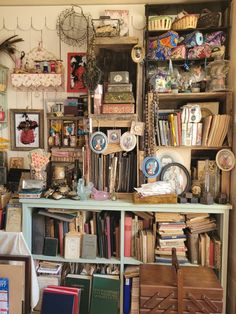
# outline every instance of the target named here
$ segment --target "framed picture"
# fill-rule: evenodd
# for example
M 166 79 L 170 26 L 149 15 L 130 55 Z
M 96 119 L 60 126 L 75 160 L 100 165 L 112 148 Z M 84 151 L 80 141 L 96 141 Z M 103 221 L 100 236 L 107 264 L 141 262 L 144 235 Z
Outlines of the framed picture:
M 190 176 L 188 171 L 182 164 L 174 162 L 175 163 L 169 163 L 165 166 L 162 168 L 160 176 L 161 181 L 165 181 L 170 183 L 171 186 L 177 195 L 181 195 L 190 189 L 190 180 L 191 182 Z
M 154 178 L 158 176 L 160 172 L 161 168 L 161 166 L 160 162 L 158 158 L 153 156 L 148 156 L 143 160 L 142 169 L 144 175 L 148 178 Z
M 85 68 L 87 60 L 86 55 L 85 53 L 68 53 L 67 64 L 68 69 L 67 74 L 67 92 L 71 92 L 86 93 L 87 89 L 84 84 L 83 77 L 84 71 L 85 73 Z
M 120 23 L 120 36 L 128 36 L 129 34 L 129 11 L 127 10 L 105 10 L 105 16 L 110 16 L 111 19 L 119 19 Z
M 235 164 L 235 156 L 233 152 L 231 150 L 227 149 L 222 149 L 217 153 L 216 158 L 216 163 L 220 170 L 221 169 L 223 171 L 230 171 L 234 168 Z
M 20 169 L 24 168 L 24 158 L 22 157 L 10 157 L 9 169 L 10 168 Z
M 44 128 L 43 121 L 43 110 L 33 109 L 10 109 L 11 134 L 11 150 L 20 150 L 25 151 L 44 147 L 43 132 Z
M 122 134 L 120 141 L 120 145 L 123 151 L 131 151 L 135 148 L 137 141 L 136 137 L 135 135 L 130 133 L 131 132 L 126 132 Z
M 115 129 L 111 130 L 107 130 L 108 142 L 108 143 L 117 144 L 120 142 L 121 133 L 121 129 Z
M 90 140 L 90 147 L 92 151 L 98 154 L 101 154 L 107 147 L 108 141 L 107 137 L 105 133 L 99 131 L 92 134 Z

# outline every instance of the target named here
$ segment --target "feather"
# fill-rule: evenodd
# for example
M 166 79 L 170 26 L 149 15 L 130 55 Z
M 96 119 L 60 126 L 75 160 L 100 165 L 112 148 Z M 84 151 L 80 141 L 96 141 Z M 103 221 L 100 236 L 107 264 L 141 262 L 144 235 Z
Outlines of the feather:
M 16 44 L 23 41 L 23 39 L 21 38 L 15 38 L 19 35 L 13 35 L 5 40 L 1 43 L 0 44 L 0 53 L 3 52 L 7 54 L 11 57 L 15 53 L 17 49 L 16 50 L 15 44 Z

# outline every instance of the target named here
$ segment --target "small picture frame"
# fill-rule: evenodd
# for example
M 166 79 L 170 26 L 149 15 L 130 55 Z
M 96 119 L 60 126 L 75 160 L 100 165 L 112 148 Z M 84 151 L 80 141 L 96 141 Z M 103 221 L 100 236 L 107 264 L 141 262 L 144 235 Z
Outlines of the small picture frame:
M 143 122 L 136 121 L 132 121 L 131 124 L 130 133 L 135 135 L 142 136 L 144 133 L 145 123 Z
M 78 93 L 87 93 L 87 89 L 84 83 L 83 76 L 85 72 L 85 68 L 87 63 L 87 60 L 86 53 L 82 53 L 75 52 L 71 53 L 68 53 L 67 60 L 67 70 L 68 68 L 67 75 L 67 92 Z
M 131 151 L 135 148 L 137 141 L 136 137 L 135 135 L 130 133 L 131 132 L 126 132 L 123 134 L 122 135 L 120 139 L 120 145 L 123 151 Z
M 216 158 L 216 163 L 219 169 L 220 169 L 223 171 L 230 171 L 234 168 L 235 164 L 235 156 L 233 152 L 231 150 L 227 149 L 222 149 L 217 153 Z
M 180 196 L 184 194 L 186 192 L 190 190 L 190 186 L 191 182 L 190 175 L 188 171 L 183 165 L 179 163 L 173 162 L 174 163 L 169 163 L 165 166 L 162 168 L 160 176 L 161 181 L 169 182 L 171 186 L 177 195 Z
M 15 151 L 17 150 L 22 151 L 27 151 L 38 148 L 44 148 L 44 139 L 43 135 L 44 131 L 44 127 L 43 110 L 35 109 L 10 109 L 10 116 L 11 138 L 11 149 Z
M 92 151 L 98 154 L 100 154 L 104 151 L 106 150 L 108 143 L 108 139 L 105 133 L 98 131 L 91 135 L 90 142 L 90 147 Z
M 142 171 L 145 177 L 148 178 L 156 178 L 159 174 L 161 170 L 161 165 L 160 161 L 157 157 L 153 156 L 147 156 L 143 161 L 142 167 Z
M 115 144 L 119 144 L 120 142 L 121 133 L 121 129 L 115 129 L 111 130 L 107 130 L 108 143 Z
M 131 55 L 133 62 L 137 63 L 141 63 L 144 59 L 145 55 L 145 52 L 144 47 L 141 46 L 137 44 L 138 45 L 136 45 L 132 48 Z
M 24 168 L 24 158 L 22 157 L 10 157 L 9 168 L 20 169 Z

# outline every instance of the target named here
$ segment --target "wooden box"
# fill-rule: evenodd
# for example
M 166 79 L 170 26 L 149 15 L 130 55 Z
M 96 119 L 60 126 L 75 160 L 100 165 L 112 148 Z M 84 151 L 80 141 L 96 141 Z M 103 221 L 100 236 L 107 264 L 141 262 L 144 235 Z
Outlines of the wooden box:
M 206 267 L 193 267 L 189 266 L 181 267 L 177 269 L 173 266 L 143 264 L 140 268 L 140 313 L 147 313 L 151 314 L 156 313 L 169 313 L 173 314 L 192 313 L 222 313 L 223 309 L 223 290 L 213 270 Z
M 129 103 L 125 104 L 103 104 L 102 109 L 102 113 L 107 113 L 107 114 L 111 113 L 112 114 L 117 113 L 121 114 L 128 113 L 134 113 L 134 104 L 130 104 Z
M 177 202 L 177 195 L 175 194 L 168 194 L 156 195 L 144 197 L 140 197 L 138 193 L 134 192 L 136 193 L 133 193 L 133 202 L 136 204 L 166 204 L 164 203 L 172 204 L 176 204 Z

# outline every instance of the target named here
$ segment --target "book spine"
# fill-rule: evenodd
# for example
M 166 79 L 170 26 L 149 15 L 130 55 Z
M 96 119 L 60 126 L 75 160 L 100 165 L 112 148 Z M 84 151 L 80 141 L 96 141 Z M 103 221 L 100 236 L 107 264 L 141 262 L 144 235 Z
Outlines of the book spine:
M 131 252 L 132 234 L 132 217 L 126 216 L 125 218 L 125 222 L 124 239 L 124 256 L 127 257 L 131 257 Z

